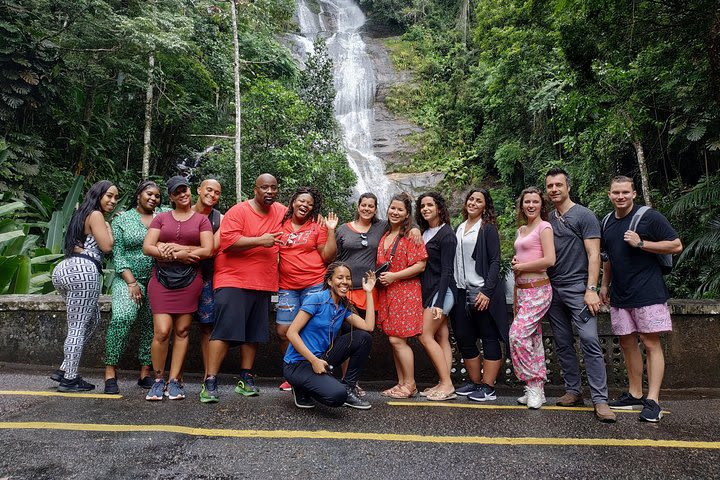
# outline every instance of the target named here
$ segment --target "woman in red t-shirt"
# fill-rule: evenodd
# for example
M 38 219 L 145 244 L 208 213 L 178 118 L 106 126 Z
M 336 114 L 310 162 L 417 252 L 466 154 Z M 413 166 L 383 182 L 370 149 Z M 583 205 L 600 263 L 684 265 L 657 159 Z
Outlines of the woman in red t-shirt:
M 424 271 L 427 257 L 424 244 L 417 245 L 406 236 L 411 227 L 412 209 L 412 199 L 405 193 L 393 196 L 388 211 L 388 230 L 380 240 L 377 256 L 377 267 L 389 261 L 390 267 L 377 277 L 380 285 L 377 323 L 380 329 L 388 336 L 393 352 L 399 383 L 381 394 L 394 398 L 408 398 L 418 394 L 414 376 L 414 354 L 407 342 L 408 338 L 418 335 L 422 332 L 423 318 L 422 292 L 419 275 Z M 397 247 L 393 255 L 393 248 L 397 241 Z
M 338 223 L 338 217 L 331 211 L 325 219 L 319 213 L 323 205 L 322 197 L 316 189 L 308 187 L 300 187 L 293 193 L 281 227 L 282 232 L 280 250 L 278 303 L 277 302 L 276 327 L 283 355 L 288 345 L 287 332 L 303 301 L 308 295 L 322 290 L 327 265 L 335 259 L 336 251 L 335 229 Z M 280 385 L 280 389 L 289 391 L 292 387 L 285 381 Z

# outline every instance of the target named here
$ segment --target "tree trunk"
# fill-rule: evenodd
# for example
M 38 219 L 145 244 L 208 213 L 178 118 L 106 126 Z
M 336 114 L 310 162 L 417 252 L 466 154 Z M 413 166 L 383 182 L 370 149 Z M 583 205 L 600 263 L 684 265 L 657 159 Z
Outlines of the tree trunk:
M 90 130 L 93 113 L 96 88 L 94 84 L 85 94 L 85 100 L 83 108 L 83 115 L 82 122 L 87 132 Z M 81 175 L 85 173 L 85 164 L 87 157 L 87 140 L 81 144 L 80 151 L 79 151 L 75 168 L 75 175 Z
M 642 193 L 645 205 L 652 207 L 652 202 L 649 184 L 649 179 L 644 149 L 641 142 L 638 140 L 633 140 L 633 145 L 636 152 L 640 172 Z
M 236 177 L 236 201 L 240 203 L 242 195 L 242 181 L 241 158 L 241 108 L 240 85 L 240 81 L 239 64 L 240 66 L 236 7 L 235 0 L 230 0 L 232 20 L 233 41 L 234 49 L 234 82 L 235 104 L 235 155 Z
M 467 34 L 468 30 L 469 16 L 470 0 L 462 0 L 461 12 L 460 21 L 460 26 L 462 30 L 463 36 L 463 44 L 467 47 Z
M 145 111 L 145 122 L 143 148 L 142 170 L 141 175 L 143 179 L 148 178 L 149 173 L 151 137 L 152 115 L 153 91 L 154 59 L 154 55 L 150 54 L 149 58 L 148 77 L 148 81 L 146 94 Z

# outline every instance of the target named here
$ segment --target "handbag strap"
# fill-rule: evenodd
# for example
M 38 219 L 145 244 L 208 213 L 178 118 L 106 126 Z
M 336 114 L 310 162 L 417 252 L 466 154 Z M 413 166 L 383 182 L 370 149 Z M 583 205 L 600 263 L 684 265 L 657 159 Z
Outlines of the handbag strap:
M 395 240 L 389 256 L 389 262 L 392 263 L 392 261 L 395 255 L 400 239 L 400 234 L 398 234 Z

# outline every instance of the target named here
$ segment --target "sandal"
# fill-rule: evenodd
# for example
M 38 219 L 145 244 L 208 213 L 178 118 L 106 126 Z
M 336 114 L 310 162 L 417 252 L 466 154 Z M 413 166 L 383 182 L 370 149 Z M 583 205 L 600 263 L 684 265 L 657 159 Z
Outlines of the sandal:
M 451 400 L 457 398 L 457 395 L 454 390 L 450 391 L 435 390 L 435 391 L 425 397 L 430 401 L 444 401 Z
M 434 385 L 436 386 L 426 388 L 419 393 L 420 396 L 423 397 L 427 397 L 437 390 L 438 385 Z
M 363 389 L 358 385 L 356 385 L 355 392 L 358 397 L 362 397 L 366 396 L 366 391 Z
M 380 395 L 383 396 L 387 397 L 391 397 L 394 392 L 402 386 L 398 384 L 388 389 L 381 392 Z
M 388 396 L 395 399 L 406 399 L 414 397 L 418 392 L 416 388 L 411 391 L 408 387 L 404 385 L 400 385 L 399 387 L 392 392 Z

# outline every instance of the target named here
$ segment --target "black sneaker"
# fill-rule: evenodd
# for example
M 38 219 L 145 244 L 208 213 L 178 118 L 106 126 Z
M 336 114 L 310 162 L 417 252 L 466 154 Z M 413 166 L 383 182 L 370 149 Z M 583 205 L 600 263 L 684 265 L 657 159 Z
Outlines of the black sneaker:
M 303 409 L 313 409 L 316 405 L 314 401 L 309 394 L 302 392 L 298 391 L 294 386 L 292 390 L 296 407 Z
M 646 397 L 644 395 L 640 398 L 633 397 L 629 392 L 625 392 L 616 400 L 612 401 L 607 404 L 611 409 L 628 410 L 639 410 L 643 408 L 645 404 Z
M 479 389 L 469 395 L 468 394 L 468 399 L 481 402 L 488 401 L 492 401 L 497 399 L 496 392 L 494 388 L 486 384 L 479 385 Z
M 79 392 L 89 391 L 95 389 L 95 385 L 89 383 L 85 381 L 79 375 L 75 379 L 71 379 L 63 378 L 59 385 L 57 390 L 60 392 L 74 393 Z
M 655 423 L 659 422 L 662 417 L 662 410 L 658 403 L 650 399 L 645 399 L 644 406 L 639 416 L 639 420 L 649 422 Z
M 146 376 L 142 378 L 138 378 L 137 385 L 144 389 L 148 389 L 152 388 L 154 381 L 154 379 L 149 376 Z
M 481 385 L 480 384 L 476 384 L 472 382 L 466 382 L 465 384 L 455 389 L 455 394 L 463 396 L 468 396 L 472 393 L 480 389 Z
M 57 382 L 61 382 L 63 380 L 65 372 L 63 370 L 57 369 L 48 377 L 53 381 Z
M 119 394 L 119 387 L 117 381 L 117 379 L 113 377 L 105 380 L 104 393 L 107 394 Z
M 364 410 L 370 409 L 372 405 L 367 401 L 357 396 L 355 389 L 349 386 L 346 387 L 347 393 L 347 397 L 343 406 L 357 409 Z

